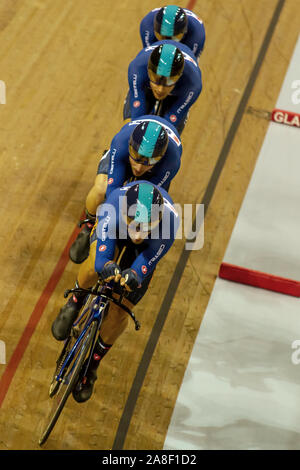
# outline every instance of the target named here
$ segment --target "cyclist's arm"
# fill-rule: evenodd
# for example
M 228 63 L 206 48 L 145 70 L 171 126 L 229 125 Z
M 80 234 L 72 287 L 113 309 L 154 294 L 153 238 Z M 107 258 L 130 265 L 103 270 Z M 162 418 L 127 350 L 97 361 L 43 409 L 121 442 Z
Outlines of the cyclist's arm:
M 188 15 L 189 26 L 187 36 L 184 42 L 192 51 L 194 55 L 198 58 L 202 52 L 204 47 L 206 37 L 205 34 L 205 30 L 204 25 L 201 19 L 197 18 L 193 13 L 192 16 Z
M 109 261 L 113 261 L 115 252 L 118 229 L 118 203 L 119 191 L 117 190 L 102 204 L 98 207 L 97 212 L 96 237 L 97 241 L 95 261 L 95 271 L 99 273 L 101 272 L 105 264 Z
M 139 282 L 141 282 L 154 270 L 158 263 L 169 250 L 174 242 L 180 223 L 179 216 L 174 207 L 169 195 L 167 193 L 164 197 L 164 215 L 159 228 L 151 234 L 151 238 L 149 239 L 147 248 L 142 252 L 139 255 L 130 267 L 137 272 Z M 159 232 L 162 236 L 157 238 L 155 237 Z
M 180 93 L 177 99 L 168 111 L 164 116 L 165 119 L 169 120 L 175 127 L 184 119 L 188 112 L 190 108 L 195 102 L 201 93 L 202 87 L 201 74 L 196 73 L 194 78 L 189 77 L 189 82 L 187 86 L 182 85 L 180 91 L 177 92 Z
M 155 167 L 152 175 L 150 181 L 154 184 L 167 190 L 168 191 L 171 182 L 177 173 L 180 167 L 180 157 L 173 155 L 174 158 L 167 158 L 167 155 L 165 155 L 161 162 L 157 163 Z
M 153 21 L 154 19 L 154 12 L 150 12 L 143 18 L 140 24 L 140 35 L 143 45 L 144 48 L 150 46 L 154 41 L 155 43 L 156 39 L 153 31 L 154 29 Z
M 157 264 L 168 251 L 171 247 L 174 241 L 174 237 L 170 236 L 169 239 L 151 240 L 149 246 L 142 252 L 138 256 L 133 263 L 131 267 L 137 274 L 139 283 L 141 283 L 147 276 L 153 272 Z
M 145 89 L 145 82 L 147 79 L 147 66 L 145 71 L 144 68 L 144 64 L 140 64 L 140 58 L 136 59 L 130 64 L 128 72 L 129 94 L 130 109 L 131 115 L 132 120 L 141 116 L 147 114 L 147 107 Z
M 108 172 L 108 177 L 106 193 L 106 199 L 117 188 L 121 187 L 125 181 L 126 175 L 126 168 L 128 157 L 128 140 L 117 134 L 112 141 L 110 149 L 110 164 Z
M 116 242 L 115 240 L 104 241 L 104 243 L 101 239 L 97 239 L 97 244 L 95 262 L 95 270 L 98 274 L 99 273 L 101 272 L 105 264 L 110 261 L 113 261 L 114 257 L 115 248 Z

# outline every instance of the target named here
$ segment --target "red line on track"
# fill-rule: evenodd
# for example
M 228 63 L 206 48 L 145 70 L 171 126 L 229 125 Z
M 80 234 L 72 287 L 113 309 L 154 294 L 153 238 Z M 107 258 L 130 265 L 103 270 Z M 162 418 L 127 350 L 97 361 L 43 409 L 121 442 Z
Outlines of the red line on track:
M 67 243 L 55 267 L 49 280 L 36 304 L 23 333 L 8 363 L 0 381 L 0 407 L 1 407 L 7 393 L 8 389 L 30 340 L 41 317 L 48 303 L 50 298 L 62 276 L 69 259 L 69 250 L 72 244 L 80 230 L 77 226 L 76 226 Z
M 186 8 L 190 10 L 191 10 L 193 9 L 195 5 L 197 0 L 189 0 L 188 4 Z

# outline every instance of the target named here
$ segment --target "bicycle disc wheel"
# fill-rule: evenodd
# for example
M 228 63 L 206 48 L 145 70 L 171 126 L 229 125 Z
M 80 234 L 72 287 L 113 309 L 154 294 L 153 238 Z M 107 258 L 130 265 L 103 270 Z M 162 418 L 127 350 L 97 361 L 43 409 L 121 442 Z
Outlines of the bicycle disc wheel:
M 52 399 L 53 403 L 50 413 L 47 420 L 47 423 L 41 436 L 39 441 L 39 445 L 43 445 L 47 440 L 61 413 L 69 395 L 72 391 L 73 387 L 77 380 L 80 370 L 92 344 L 97 328 L 97 322 L 93 322 L 88 328 L 83 337 L 79 348 L 65 373 L 62 381 L 56 394 Z

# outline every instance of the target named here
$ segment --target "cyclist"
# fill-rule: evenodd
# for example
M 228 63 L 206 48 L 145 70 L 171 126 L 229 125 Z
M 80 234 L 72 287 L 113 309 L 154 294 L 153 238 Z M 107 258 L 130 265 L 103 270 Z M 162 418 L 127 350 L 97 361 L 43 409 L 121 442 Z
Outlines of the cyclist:
M 141 22 L 140 27 L 140 34 L 144 48 L 153 44 L 154 42 L 166 39 L 177 41 L 187 45 L 198 59 L 203 50 L 205 42 L 205 29 L 202 20 L 195 15 L 192 11 L 174 5 L 170 5 L 160 8 L 156 8 L 146 15 Z
M 91 244 L 89 257 L 80 267 L 75 287 L 89 288 L 97 282 L 98 278 L 105 282 L 114 281 L 114 292 L 120 295 L 120 286 L 124 286 L 126 299 L 122 299 L 131 309 L 139 302 L 146 292 L 157 264 L 172 246 L 179 224 L 179 218 L 173 206 L 173 202 L 168 194 L 164 189 L 146 181 L 139 181 L 130 183 L 113 191 L 97 211 L 97 222 L 91 234 Z M 79 402 L 85 401 L 90 398 L 97 375 L 97 369 L 101 360 L 127 326 L 128 316 L 121 308 L 111 303 L 109 311 L 102 323 L 95 351 L 87 373 L 86 377 L 81 377 L 73 393 L 75 400 Z M 63 307 L 52 325 L 52 333 L 57 340 L 64 340 L 70 332 L 71 327 L 84 303 L 85 294 L 74 294 Z M 118 256 L 122 253 L 121 260 Z
M 95 182 L 86 199 L 86 210 L 88 221 L 70 249 L 70 257 L 73 262 L 80 263 L 87 258 L 89 251 L 89 238 L 95 219 L 97 207 L 103 202 L 104 198 L 109 196 L 112 191 L 121 186 L 131 178 L 148 180 L 168 190 L 170 183 L 180 168 L 182 149 L 180 137 L 175 127 L 160 117 L 146 115 L 125 125 L 113 139 L 109 151 L 105 152 L 99 164 Z
M 174 41 L 162 40 L 142 50 L 130 64 L 128 70 L 129 91 L 124 103 L 123 114 L 124 120 L 129 119 L 135 119 L 145 114 L 155 114 L 163 117 L 175 126 L 180 134 L 182 132 L 185 125 L 189 109 L 199 96 L 201 92 L 202 88 L 201 72 L 196 58 L 190 49 L 185 45 Z

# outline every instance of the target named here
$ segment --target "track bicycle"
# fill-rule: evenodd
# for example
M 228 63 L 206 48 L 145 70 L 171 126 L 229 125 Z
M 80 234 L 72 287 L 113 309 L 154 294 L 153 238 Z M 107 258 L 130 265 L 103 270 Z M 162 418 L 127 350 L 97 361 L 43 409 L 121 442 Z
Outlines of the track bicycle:
M 79 377 L 85 377 L 94 350 L 103 318 L 108 312 L 111 301 L 127 312 L 134 321 L 136 330 L 140 330 L 140 324 L 136 319 L 132 311 L 122 302 L 124 294 L 124 288 L 118 300 L 112 296 L 113 288 L 111 283 L 101 284 L 99 280 L 98 283 L 91 289 L 74 288 L 65 291 L 64 296 L 66 298 L 72 293 L 85 293 L 87 296 L 85 303 L 72 327 L 70 335 L 65 341 L 61 352 L 57 360 L 55 369 L 49 390 L 49 395 L 52 400 L 52 407 L 48 417 L 39 441 L 40 447 L 45 443 L 54 427 L 60 415 L 69 396 L 76 385 Z

